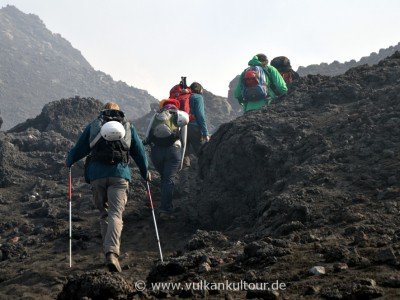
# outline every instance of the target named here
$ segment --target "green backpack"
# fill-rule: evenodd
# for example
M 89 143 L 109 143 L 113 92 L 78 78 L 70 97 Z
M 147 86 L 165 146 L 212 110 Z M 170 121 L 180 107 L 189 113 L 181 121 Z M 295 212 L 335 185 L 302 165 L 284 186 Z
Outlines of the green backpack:
M 180 133 L 179 128 L 177 125 L 177 109 L 167 109 L 159 112 L 155 115 L 150 131 L 149 138 L 149 142 L 156 145 L 165 146 L 169 146 L 171 145 L 180 138 Z

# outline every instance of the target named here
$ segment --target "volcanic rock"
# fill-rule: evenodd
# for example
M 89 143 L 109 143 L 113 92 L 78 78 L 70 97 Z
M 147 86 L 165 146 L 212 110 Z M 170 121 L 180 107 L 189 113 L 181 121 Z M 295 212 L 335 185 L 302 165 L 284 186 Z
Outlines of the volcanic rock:
M 0 246 L 0 250 L 2 253 L 2 260 L 8 260 L 6 259 L 16 258 L 23 259 L 27 257 L 28 256 L 28 252 L 26 248 L 19 242 L 15 242 L 11 242 L 3 244 Z
M 81 98 L 77 96 L 75 98 L 63 99 L 51 102 L 44 106 L 40 115 L 16 126 L 9 130 L 9 132 L 14 133 L 26 132 L 27 138 L 33 141 L 37 140 L 41 138 L 40 134 L 44 132 L 54 132 L 58 133 L 63 137 L 75 141 L 86 125 L 97 117 L 104 104 L 93 98 Z M 37 129 L 37 131 L 32 130 L 26 131 L 31 128 Z
M 300 76 L 312 75 L 316 75 L 316 74 L 333 76 L 342 74 L 351 68 L 365 64 L 372 65 L 376 64 L 383 59 L 387 57 L 400 50 L 400 43 L 385 49 L 380 49 L 378 53 L 374 52 L 368 56 L 362 57 L 359 61 L 353 60 L 342 63 L 335 61 L 329 64 L 325 63 L 318 64 L 313 64 L 306 67 L 300 66 L 297 71 Z
M 376 253 L 375 261 L 379 263 L 386 263 L 396 265 L 398 261 L 393 249 L 390 246 L 389 248 L 385 248 L 380 250 Z
M 188 250 L 195 250 L 213 246 L 220 247 L 224 247 L 229 246 L 229 242 L 227 237 L 222 234 L 222 233 L 215 231 L 208 232 L 203 230 L 197 230 L 196 232 L 189 241 L 186 246 Z
M 326 271 L 324 267 L 320 266 L 316 266 L 312 267 L 309 271 L 310 274 L 315 275 L 322 275 L 326 274 Z
M 246 294 L 246 299 L 258 299 L 271 300 L 275 300 L 279 299 L 279 293 L 278 291 L 260 290 L 248 290 Z
M 107 272 L 96 271 L 94 272 L 89 272 L 74 276 L 68 279 L 67 283 L 64 285 L 63 289 L 57 298 L 58 300 L 77 299 L 83 299 L 83 298 L 104 300 L 113 299 L 131 299 L 135 291 L 131 283 L 127 282 L 123 277 L 117 274 L 111 274 Z
M 199 160 L 199 176 L 197 180 L 200 190 L 192 204 L 199 216 L 193 216 L 206 228 L 246 227 L 255 225 L 264 234 L 288 234 L 295 230 L 301 230 L 328 220 L 324 214 L 331 213 L 330 223 L 359 222 L 366 218 L 365 205 L 351 207 L 351 200 L 361 195 L 370 200 L 378 188 L 386 188 L 385 199 L 396 199 L 398 186 L 394 183 L 389 192 L 386 178 L 398 174 L 399 160 L 383 155 L 384 148 L 397 153 L 400 143 L 396 118 L 400 112 L 400 53 L 398 52 L 375 66 L 362 66 L 349 70 L 346 74 L 332 78 L 321 76 L 309 76 L 297 82 L 290 93 L 281 101 L 257 111 L 250 112 L 229 123 L 222 125 L 202 151 Z M 346 206 L 348 211 L 339 211 Z

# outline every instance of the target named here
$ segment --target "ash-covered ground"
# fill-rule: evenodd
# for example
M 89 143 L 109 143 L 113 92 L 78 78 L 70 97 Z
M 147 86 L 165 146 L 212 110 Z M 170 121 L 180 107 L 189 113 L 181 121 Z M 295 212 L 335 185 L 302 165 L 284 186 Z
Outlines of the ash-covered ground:
M 157 244 L 145 189 L 136 169 L 125 214 L 122 241 L 122 274 L 109 274 L 103 266 L 96 210 L 92 206 L 90 188 L 81 178 L 83 162 L 74 166 L 73 231 L 73 268 L 68 268 L 68 230 L 67 171 L 64 166 L 66 153 L 73 144 L 83 126 L 97 115 L 102 103 L 93 99 L 81 98 L 65 99 L 49 104 L 38 117 L 17 126 L 9 132 L 0 132 L 0 239 L 0 298 L 47 299 L 119 299 L 181 297 L 191 298 L 198 297 L 234 299 L 250 298 L 273 299 L 370 299 L 380 297 L 391 299 L 400 297 L 399 259 L 400 255 L 400 183 L 400 52 L 374 66 L 359 66 L 338 77 L 310 76 L 300 79 L 289 94 L 272 105 L 259 111 L 249 113 L 221 126 L 202 150 L 198 163 L 194 162 L 180 173 L 175 200 L 177 220 L 158 223 L 166 262 L 159 261 Z M 285 289 L 256 291 L 202 290 L 173 290 L 151 291 L 150 286 L 154 282 L 196 283 L 203 282 L 226 282 L 268 283 L 279 282 L 285 284 Z M 148 291 L 138 291 L 134 284 L 138 279 L 146 282 Z M 159 198 L 157 175 L 151 185 L 155 200 Z

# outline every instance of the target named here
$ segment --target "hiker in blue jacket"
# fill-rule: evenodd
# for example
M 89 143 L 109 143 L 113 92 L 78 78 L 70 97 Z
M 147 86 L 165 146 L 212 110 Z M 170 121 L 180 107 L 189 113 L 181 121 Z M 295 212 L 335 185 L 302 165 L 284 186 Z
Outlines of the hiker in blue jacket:
M 206 122 L 204 101 L 203 94 L 203 88 L 201 84 L 197 82 L 193 82 L 190 87 L 192 94 L 189 100 L 190 108 L 190 120 L 188 126 L 188 136 L 187 140 L 189 146 L 193 147 L 194 153 L 198 155 L 201 147 L 204 143 L 209 141 L 210 137 Z
M 128 190 L 131 179 L 131 172 L 128 164 L 130 155 L 139 168 L 143 180 L 151 181 L 151 176 L 148 170 L 148 162 L 143 145 L 133 125 L 128 122 L 116 103 L 110 102 L 105 105 L 98 118 L 87 125 L 73 149 L 69 152 L 66 163 L 67 167 L 71 167 L 77 161 L 89 155 L 90 159 L 87 168 L 87 177 L 92 187 L 94 203 L 100 212 L 100 226 L 103 243 L 103 250 L 106 257 L 106 264 L 111 272 L 121 272 L 118 257 L 120 253 L 120 243 L 123 224 L 122 216 L 128 199 Z M 118 135 L 116 140 L 112 135 Z

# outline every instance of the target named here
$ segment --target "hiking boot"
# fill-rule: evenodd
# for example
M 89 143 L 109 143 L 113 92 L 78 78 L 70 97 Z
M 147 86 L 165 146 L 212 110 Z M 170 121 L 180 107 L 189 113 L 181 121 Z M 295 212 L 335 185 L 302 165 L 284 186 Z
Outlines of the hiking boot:
M 118 256 L 114 253 L 110 252 L 106 254 L 106 264 L 110 272 L 121 272 L 122 270 L 119 263 L 118 258 Z

